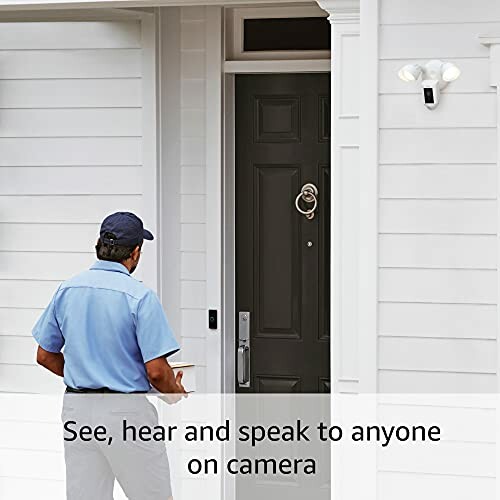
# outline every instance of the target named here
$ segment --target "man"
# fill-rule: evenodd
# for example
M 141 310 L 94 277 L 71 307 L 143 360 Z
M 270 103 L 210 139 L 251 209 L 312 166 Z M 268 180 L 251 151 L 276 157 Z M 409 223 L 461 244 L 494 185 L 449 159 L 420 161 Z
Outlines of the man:
M 175 376 L 166 358 L 179 350 L 158 298 L 155 293 L 130 276 L 138 266 L 144 239 L 153 241 L 153 235 L 143 227 L 142 221 L 133 213 L 119 212 L 106 217 L 101 226 L 99 238 L 96 245 L 97 262 L 89 269 L 61 284 L 32 331 L 38 344 L 37 363 L 64 379 L 67 388 L 63 412 L 63 421 L 76 413 L 90 424 L 102 425 L 95 416 L 109 420 L 112 428 L 117 422 L 109 415 L 140 416 L 138 424 L 154 425 L 157 421 L 156 411 L 144 396 L 123 398 L 102 398 L 110 394 L 139 394 L 148 392 L 152 386 L 161 393 L 168 394 L 176 401 L 186 394 L 182 382 L 182 371 Z M 68 498 L 112 499 L 113 484 L 116 476 L 129 498 L 168 498 L 170 494 L 168 463 L 164 449 L 154 445 L 146 452 L 144 447 L 127 445 L 104 446 L 65 442 Z M 80 394 L 93 396 L 83 399 Z M 117 404 L 122 410 L 117 412 Z

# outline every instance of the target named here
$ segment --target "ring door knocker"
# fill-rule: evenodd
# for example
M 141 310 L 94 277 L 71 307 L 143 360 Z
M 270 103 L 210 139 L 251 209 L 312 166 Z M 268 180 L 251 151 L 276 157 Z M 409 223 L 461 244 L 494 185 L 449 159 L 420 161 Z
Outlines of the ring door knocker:
M 317 198 L 318 194 L 318 190 L 316 186 L 312 183 L 307 183 L 302 186 L 300 193 L 296 196 L 295 205 L 298 212 L 303 215 L 309 220 L 313 220 L 318 204 Z M 301 208 L 300 204 L 301 200 L 306 204 L 311 206 L 305 209 Z

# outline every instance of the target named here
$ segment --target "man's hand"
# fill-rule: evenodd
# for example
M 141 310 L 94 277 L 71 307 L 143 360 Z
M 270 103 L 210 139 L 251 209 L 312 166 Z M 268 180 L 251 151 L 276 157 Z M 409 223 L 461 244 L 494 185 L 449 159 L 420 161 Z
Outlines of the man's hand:
M 176 376 L 165 358 L 162 357 L 151 360 L 145 364 L 148 378 L 152 386 L 165 396 L 163 399 L 170 404 L 176 403 L 184 397 L 188 396 L 182 384 L 183 371 L 179 371 Z
M 52 372 L 61 377 L 65 376 L 64 375 L 64 355 L 61 353 L 54 353 L 44 350 L 42 347 L 38 346 L 37 355 L 37 363 Z
M 179 371 L 175 377 L 175 382 L 180 392 L 171 394 L 166 394 L 161 396 L 161 399 L 169 404 L 174 404 L 181 400 L 183 397 L 187 397 L 187 393 L 184 388 L 182 384 L 183 371 L 179 369 Z

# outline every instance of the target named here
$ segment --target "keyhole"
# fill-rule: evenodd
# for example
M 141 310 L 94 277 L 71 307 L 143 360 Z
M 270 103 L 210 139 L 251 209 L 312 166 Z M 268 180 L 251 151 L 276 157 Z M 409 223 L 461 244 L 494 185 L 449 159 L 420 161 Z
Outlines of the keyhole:
M 313 243 L 310 239 L 307 243 L 307 247 L 309 247 L 309 248 L 313 246 Z

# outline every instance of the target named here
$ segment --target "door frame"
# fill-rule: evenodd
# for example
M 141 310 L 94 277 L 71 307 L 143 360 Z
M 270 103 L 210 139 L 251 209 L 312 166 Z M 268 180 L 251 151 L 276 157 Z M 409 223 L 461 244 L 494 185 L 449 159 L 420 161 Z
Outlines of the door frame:
M 236 116 L 235 103 L 235 78 L 237 74 L 264 74 L 303 73 L 308 74 L 319 73 L 330 74 L 330 59 L 327 65 L 321 64 L 318 72 L 318 65 L 316 61 L 298 67 L 295 60 L 283 60 L 271 61 L 279 66 L 279 73 L 265 62 L 247 61 L 240 61 L 238 65 L 225 65 L 223 77 L 223 146 L 222 179 L 222 291 L 223 330 L 222 347 L 222 393 L 231 393 L 235 391 L 236 383 L 235 348 L 237 329 L 236 320 L 236 302 L 235 298 L 236 280 L 235 258 L 236 254 L 235 225 L 235 120 Z M 333 384 L 334 376 L 333 338 L 330 342 L 330 376 Z M 333 243 L 333 232 L 330 239 Z M 329 287 L 333 288 L 332 280 Z

